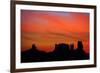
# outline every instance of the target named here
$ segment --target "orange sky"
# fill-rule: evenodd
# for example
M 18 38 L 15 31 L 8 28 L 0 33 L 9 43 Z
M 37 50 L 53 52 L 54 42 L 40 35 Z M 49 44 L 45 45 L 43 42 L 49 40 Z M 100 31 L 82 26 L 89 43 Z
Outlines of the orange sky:
M 77 42 L 78 40 L 82 40 L 84 48 L 84 49 L 88 54 L 89 50 L 89 14 L 87 13 L 70 12 L 58 12 L 46 11 L 42 11 L 26 10 L 21 10 L 21 31 L 22 29 L 21 36 L 22 40 L 21 45 L 21 50 L 23 51 L 28 49 L 31 48 L 32 44 L 35 44 L 38 49 L 44 51 L 49 52 L 53 50 L 55 46 L 55 44 L 60 43 L 64 43 L 69 44 L 74 43 L 75 49 L 77 46 Z

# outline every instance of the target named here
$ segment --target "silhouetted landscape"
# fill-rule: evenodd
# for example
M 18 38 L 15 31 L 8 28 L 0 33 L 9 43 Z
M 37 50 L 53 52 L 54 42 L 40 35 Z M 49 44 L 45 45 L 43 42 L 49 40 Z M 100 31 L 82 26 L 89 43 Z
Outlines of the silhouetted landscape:
M 47 53 L 43 51 L 39 51 L 34 43 L 33 45 L 32 43 L 32 48 L 29 49 L 29 50 L 21 52 L 21 61 L 22 63 L 29 62 L 38 62 L 53 61 L 64 61 L 71 60 L 69 61 L 74 60 L 84 60 L 89 59 L 89 54 L 87 54 L 84 50 L 83 44 L 82 41 L 78 41 L 77 44 L 77 48 L 74 48 L 74 44 L 67 44 L 63 43 L 55 44 L 55 47 L 54 51 L 50 52 Z

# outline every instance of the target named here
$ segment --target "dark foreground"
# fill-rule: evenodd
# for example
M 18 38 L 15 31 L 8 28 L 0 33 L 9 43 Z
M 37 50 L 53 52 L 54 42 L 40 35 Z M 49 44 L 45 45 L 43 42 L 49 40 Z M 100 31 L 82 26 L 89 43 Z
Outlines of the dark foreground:
M 52 52 L 47 53 L 42 51 L 37 50 L 36 46 L 35 45 L 34 43 L 32 46 L 33 47 L 28 50 L 23 52 L 21 52 L 21 61 L 22 63 L 31 62 L 38 62 L 53 61 L 60 61 L 75 60 L 84 60 L 89 59 L 89 54 L 86 54 L 84 50 L 83 51 L 83 46 L 82 41 L 78 41 L 76 51 L 74 48 L 74 44 L 70 44 L 70 45 L 62 43 L 58 44 L 55 44 L 55 50 Z

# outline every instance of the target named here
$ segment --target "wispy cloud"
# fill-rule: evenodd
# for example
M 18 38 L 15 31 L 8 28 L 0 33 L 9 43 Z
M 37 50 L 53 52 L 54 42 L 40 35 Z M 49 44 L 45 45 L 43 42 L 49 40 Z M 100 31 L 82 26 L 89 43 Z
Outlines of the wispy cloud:
M 70 32 L 72 33 L 68 32 L 64 33 L 52 32 L 46 32 L 42 33 L 36 32 L 24 32 L 22 35 L 23 38 L 31 40 L 34 39 L 34 40 L 39 39 L 47 39 L 45 38 L 52 39 L 59 39 L 63 38 L 61 39 L 65 38 L 68 39 L 69 38 L 74 40 L 81 39 L 87 40 L 89 37 L 89 33 L 88 32 L 86 33 L 81 33 L 73 32 L 75 33 Z

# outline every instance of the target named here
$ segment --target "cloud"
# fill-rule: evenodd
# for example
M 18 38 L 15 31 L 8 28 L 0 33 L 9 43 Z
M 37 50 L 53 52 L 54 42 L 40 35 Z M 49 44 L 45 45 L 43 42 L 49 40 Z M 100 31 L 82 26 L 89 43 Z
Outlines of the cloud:
M 53 39 L 59 39 L 57 40 L 62 39 L 66 39 L 71 40 L 69 39 L 76 40 L 80 39 L 83 40 L 88 40 L 89 38 L 89 33 L 87 32 L 88 33 L 82 32 L 84 33 L 72 32 L 68 32 L 64 33 L 54 32 L 49 31 L 48 33 L 48 31 L 43 33 L 37 32 L 23 32 L 22 34 L 22 38 L 24 38 L 28 40 L 40 40 L 38 39 L 43 40 L 48 39 L 46 40 Z

